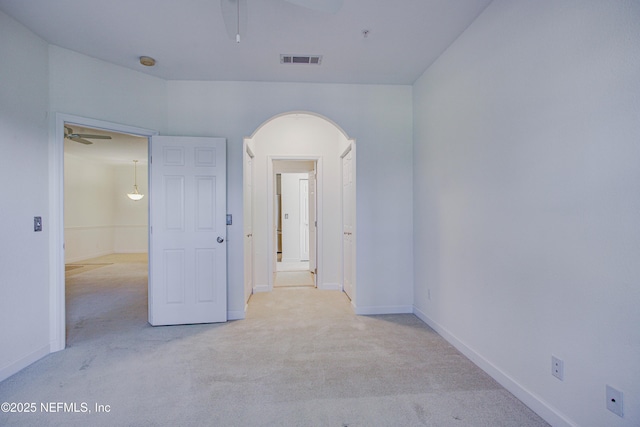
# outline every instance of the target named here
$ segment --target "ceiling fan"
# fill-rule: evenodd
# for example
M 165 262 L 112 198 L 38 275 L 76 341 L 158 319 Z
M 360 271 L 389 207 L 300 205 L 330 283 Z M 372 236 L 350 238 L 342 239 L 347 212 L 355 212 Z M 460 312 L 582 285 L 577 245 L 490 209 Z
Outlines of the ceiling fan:
M 229 37 L 239 43 L 241 30 L 245 33 L 247 24 L 247 0 L 221 0 L 221 9 L 226 29 Z M 337 13 L 342 6 L 344 0 L 279 0 L 305 8 L 321 12 L 333 14 Z
M 93 142 L 86 139 L 86 138 L 95 139 L 112 139 L 111 136 L 103 135 L 98 135 L 79 133 L 74 133 L 71 127 L 64 126 L 65 133 L 64 137 L 67 139 L 84 144 L 89 145 L 93 144 Z

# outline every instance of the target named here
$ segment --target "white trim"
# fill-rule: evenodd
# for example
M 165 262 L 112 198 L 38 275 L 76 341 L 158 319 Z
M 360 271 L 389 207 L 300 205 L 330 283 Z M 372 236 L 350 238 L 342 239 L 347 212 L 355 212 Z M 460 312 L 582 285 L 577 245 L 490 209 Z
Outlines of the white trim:
M 254 219 L 254 206 L 253 208 L 254 196 L 253 191 L 255 178 L 254 177 L 255 171 L 254 158 L 255 156 L 250 146 L 250 140 L 243 138 L 243 162 L 242 166 L 243 204 L 242 210 L 243 230 L 243 281 L 242 286 L 245 305 L 245 313 L 247 310 L 248 302 L 254 290 L 255 282 L 255 251 L 253 243 Z M 250 172 L 251 182 L 247 181 L 247 174 L 250 163 Z M 250 199 L 250 208 L 248 209 L 245 202 Z M 247 279 L 247 268 L 249 268 L 251 277 Z M 248 240 L 251 244 L 251 248 L 247 250 Z M 248 281 L 250 286 L 249 290 L 247 287 Z
M 145 228 L 149 227 L 145 224 L 137 225 L 133 224 L 127 225 L 119 225 L 102 225 L 80 226 L 65 226 L 64 229 L 67 230 L 87 230 L 91 229 L 110 228 Z
M 342 291 L 342 285 L 338 283 L 324 283 L 319 285 L 316 287 L 320 290 Z
M 262 285 L 255 285 L 253 289 L 253 293 L 268 292 L 272 289 L 269 288 L 269 285 L 264 285 L 264 284 Z
M 159 133 L 157 131 L 61 113 L 56 113 L 51 116 L 49 147 L 49 201 L 50 207 L 49 214 L 50 218 L 49 237 L 49 261 L 50 315 L 49 328 L 50 339 L 49 352 L 64 350 L 66 343 L 65 286 L 64 255 L 64 127 L 65 123 L 98 129 L 141 136 L 149 138 Z
M 110 225 L 94 225 L 92 226 L 65 226 L 64 229 L 67 230 L 86 230 L 95 229 L 112 228 L 116 226 Z
M 485 372 L 546 421 L 553 426 L 578 426 L 567 417 L 539 396 L 528 390 L 507 374 L 494 365 L 473 349 L 465 344 L 445 328 L 430 318 L 418 308 L 414 306 L 413 313 L 469 359 L 477 366 Z
M 227 311 L 227 320 L 241 320 L 245 319 L 245 311 L 241 310 L 234 310 L 232 311 Z
M 400 306 L 364 306 L 366 307 L 359 306 L 355 307 L 355 311 L 357 315 L 371 315 L 394 314 L 409 314 L 413 313 L 413 306 L 405 305 Z
M 1 382 L 50 353 L 50 347 L 51 346 L 47 345 L 41 348 L 22 357 L 16 361 L 5 366 L 0 369 L 0 382 Z
M 349 144 L 340 155 L 340 180 L 341 214 L 341 232 L 344 232 L 344 164 L 342 160 L 351 152 L 352 153 L 351 164 L 352 181 L 353 185 L 352 198 L 352 231 L 353 235 L 352 258 L 352 281 L 352 295 L 349 296 L 355 309 L 355 303 L 357 296 L 357 252 L 357 214 L 356 167 L 356 148 L 355 139 L 348 139 Z M 341 290 L 344 290 L 344 285 L 345 267 L 344 262 L 345 258 L 344 245 L 344 234 L 341 239 L 340 249 L 341 253 Z

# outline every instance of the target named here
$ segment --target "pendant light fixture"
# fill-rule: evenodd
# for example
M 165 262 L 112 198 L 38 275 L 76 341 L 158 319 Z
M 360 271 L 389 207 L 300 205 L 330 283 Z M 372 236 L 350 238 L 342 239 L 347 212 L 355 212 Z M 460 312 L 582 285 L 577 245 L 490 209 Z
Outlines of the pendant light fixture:
M 137 164 L 138 160 L 133 160 L 134 164 L 134 182 L 133 191 L 132 193 L 128 193 L 127 196 L 132 200 L 137 201 L 141 200 L 144 196 L 143 194 L 139 193 L 137 183 Z

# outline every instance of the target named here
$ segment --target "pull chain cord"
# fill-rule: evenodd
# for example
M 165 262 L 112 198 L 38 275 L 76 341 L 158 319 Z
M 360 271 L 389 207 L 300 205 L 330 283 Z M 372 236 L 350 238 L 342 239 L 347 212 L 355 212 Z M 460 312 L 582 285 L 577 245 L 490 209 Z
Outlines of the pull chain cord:
M 237 0 L 237 26 L 236 43 L 240 43 L 240 0 Z

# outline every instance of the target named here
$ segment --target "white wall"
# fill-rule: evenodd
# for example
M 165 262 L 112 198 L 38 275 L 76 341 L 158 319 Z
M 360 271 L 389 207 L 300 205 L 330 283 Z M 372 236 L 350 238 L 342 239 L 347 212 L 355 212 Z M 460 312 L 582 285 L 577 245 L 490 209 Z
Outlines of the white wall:
M 636 1 L 530 1 L 496 0 L 414 85 L 414 251 L 416 312 L 554 425 L 607 426 L 640 426 L 640 238 L 640 36 L 640 3 Z M 605 383 L 624 391 L 625 416 L 621 419 L 605 408 Z M 564 382 L 551 376 L 551 354 L 565 360 Z
M 113 253 L 143 253 L 148 252 L 148 165 L 140 161 L 137 166 L 137 183 L 139 192 L 146 196 L 137 202 L 130 199 L 125 195 L 133 190 L 133 162 L 126 164 L 116 164 L 112 166 L 114 171 L 114 192 L 113 207 L 114 213 L 113 222 L 114 244 Z
M 132 201 L 125 195 L 133 189 L 133 164 L 115 164 L 105 161 L 65 154 L 65 263 L 71 263 L 111 253 L 142 253 L 148 251 L 148 197 L 138 201 Z M 148 191 L 147 178 L 147 165 L 138 164 L 138 187 L 140 192 L 146 195 Z
M 50 76 L 50 110 L 55 113 L 62 113 L 159 131 L 165 131 L 167 115 L 167 81 L 115 65 L 52 45 L 49 45 Z
M 115 193 L 113 184 L 114 176 L 113 168 L 105 163 L 78 157 L 73 155 L 65 154 L 64 158 L 65 164 L 64 212 L 65 224 L 65 264 L 112 253 L 114 244 L 113 231 L 112 227 L 114 214 L 113 203 Z
M 168 133 L 175 135 L 200 136 L 221 136 L 227 138 L 228 192 L 228 212 L 234 215 L 234 225 L 228 228 L 229 311 L 244 313 L 243 280 L 243 225 L 237 221 L 242 218 L 242 139 L 252 134 L 262 123 L 279 114 L 292 111 L 310 111 L 324 116 L 335 122 L 351 137 L 357 140 L 357 253 L 358 309 L 359 313 L 409 311 L 413 300 L 412 233 L 413 214 L 412 207 L 412 102 L 411 87 L 397 86 L 239 82 L 210 82 L 172 81 L 168 84 Z
M 47 44 L 4 13 L 0 12 L 0 146 L 0 181 L 2 189 L 0 206 L 0 381 L 49 352 L 49 286 L 48 247 L 49 241 L 48 192 L 48 79 Z M 41 216 L 43 220 L 43 231 L 35 233 L 33 227 L 33 216 Z

